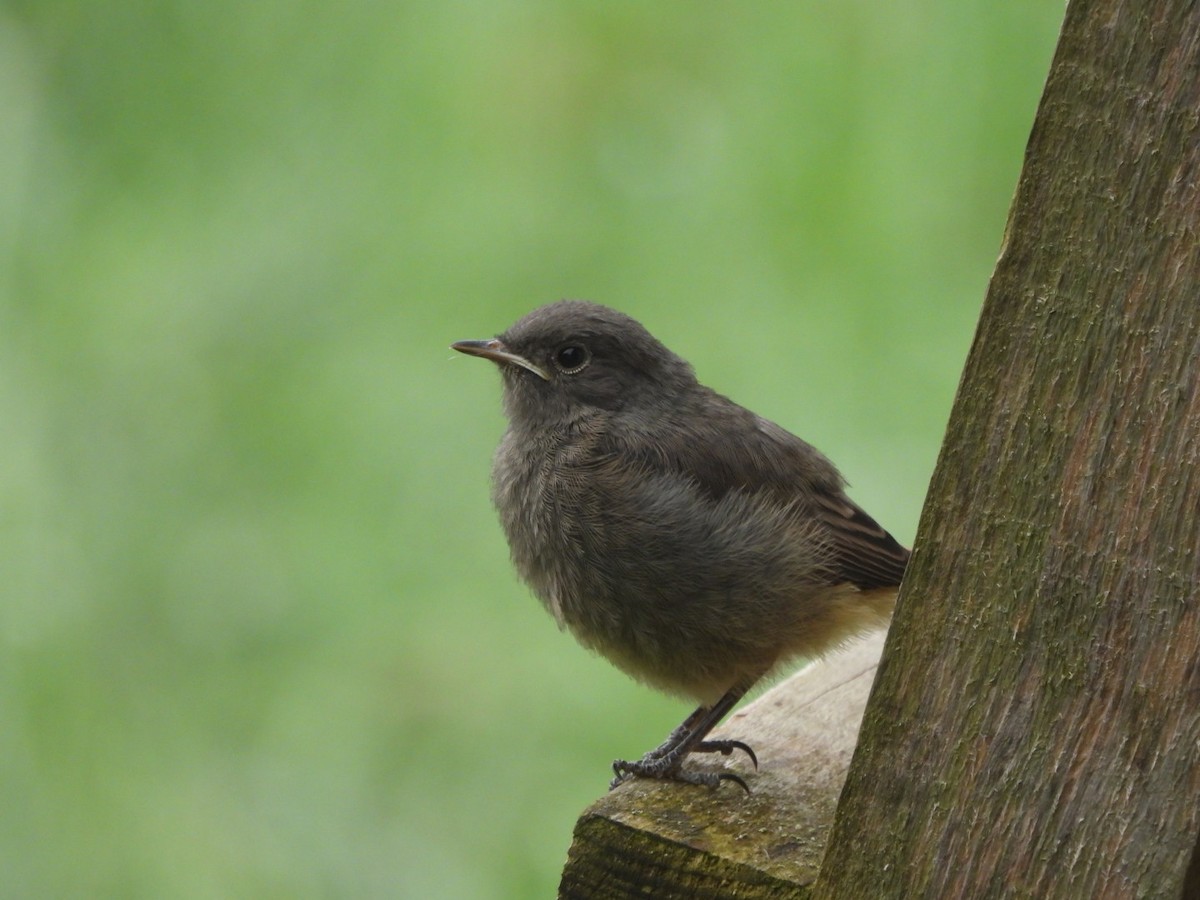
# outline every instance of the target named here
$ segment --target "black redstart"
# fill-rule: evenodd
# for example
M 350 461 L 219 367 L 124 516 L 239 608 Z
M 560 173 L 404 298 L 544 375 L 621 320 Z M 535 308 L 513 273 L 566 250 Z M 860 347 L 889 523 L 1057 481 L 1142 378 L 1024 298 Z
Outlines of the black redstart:
M 724 779 L 747 785 L 734 773 L 684 770 L 688 753 L 745 751 L 756 764 L 752 750 L 742 742 L 705 739 L 753 684 L 795 657 L 815 657 L 858 634 L 887 622 L 910 554 L 844 493 L 844 480 L 830 461 L 809 444 L 697 382 L 691 366 L 629 316 L 591 302 L 559 301 L 529 313 L 496 339 L 457 342 L 453 349 L 498 363 L 509 426 L 493 459 L 493 496 L 517 570 L 561 626 L 635 678 L 702 704 L 658 747 L 636 761 L 615 760 L 613 787 L 632 775 L 716 786 Z

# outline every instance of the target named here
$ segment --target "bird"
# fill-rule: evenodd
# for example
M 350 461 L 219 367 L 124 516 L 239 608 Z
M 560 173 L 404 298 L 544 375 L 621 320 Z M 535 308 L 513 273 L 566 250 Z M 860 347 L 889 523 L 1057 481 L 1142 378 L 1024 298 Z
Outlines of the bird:
M 742 740 L 709 740 L 709 733 L 754 685 L 798 659 L 813 659 L 889 621 L 910 553 L 847 495 L 845 480 L 830 460 L 808 443 L 699 382 L 692 367 L 626 313 L 585 300 L 561 300 L 534 309 L 495 338 L 454 342 L 451 349 L 498 365 L 507 427 L 492 462 L 492 497 L 518 574 L 558 623 L 580 642 L 641 682 L 699 705 L 661 744 L 636 760 L 615 759 L 611 789 L 635 777 L 710 786 L 730 781 L 750 792 L 744 777 L 684 766 L 691 754 L 744 752 L 757 769 L 757 754 Z

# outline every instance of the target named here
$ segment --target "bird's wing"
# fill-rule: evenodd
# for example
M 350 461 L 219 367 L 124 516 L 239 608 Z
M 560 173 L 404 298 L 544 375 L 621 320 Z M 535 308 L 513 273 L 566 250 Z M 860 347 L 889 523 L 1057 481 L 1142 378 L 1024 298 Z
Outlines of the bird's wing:
M 647 440 L 645 434 L 621 447 L 624 454 L 634 453 L 643 465 L 658 471 L 670 471 L 686 477 L 705 493 L 717 500 L 732 490 L 770 493 L 785 503 L 798 502 L 823 525 L 830 544 L 830 579 L 835 583 L 850 583 L 864 590 L 899 585 L 911 553 L 843 492 L 844 481 L 831 462 L 811 445 L 772 422 L 720 396 L 711 395 L 725 402 L 704 404 L 703 415 L 670 416 L 670 422 L 643 423 L 650 432 L 662 427 L 662 439 Z
M 835 494 L 821 491 L 816 494 L 816 514 L 827 527 L 833 541 L 836 575 L 864 590 L 898 585 L 903 576 L 911 553 L 900 544 L 870 516 L 841 491 Z

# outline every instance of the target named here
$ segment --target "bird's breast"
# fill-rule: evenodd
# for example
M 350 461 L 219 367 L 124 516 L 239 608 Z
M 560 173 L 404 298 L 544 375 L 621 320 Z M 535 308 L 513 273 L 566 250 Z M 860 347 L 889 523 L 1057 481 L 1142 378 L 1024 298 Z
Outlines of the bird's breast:
M 526 434 L 510 431 L 505 436 L 497 452 L 493 469 L 493 499 L 509 544 L 513 562 L 517 570 L 561 626 L 574 626 L 572 612 L 581 594 L 581 581 L 585 580 L 586 554 L 581 539 L 580 498 L 572 496 L 573 468 L 569 461 L 570 447 L 562 436 L 551 434 Z

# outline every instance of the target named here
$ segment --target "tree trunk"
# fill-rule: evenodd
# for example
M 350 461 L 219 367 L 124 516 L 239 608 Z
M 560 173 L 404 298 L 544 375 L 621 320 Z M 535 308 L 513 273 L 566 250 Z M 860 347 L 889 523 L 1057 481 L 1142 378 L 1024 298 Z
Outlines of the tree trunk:
M 1004 242 L 925 507 L 911 563 L 815 892 L 822 897 L 1178 897 L 1200 885 L 1193 870 L 1200 824 L 1200 192 L 1200 3 L 1072 0 L 1035 125 Z

